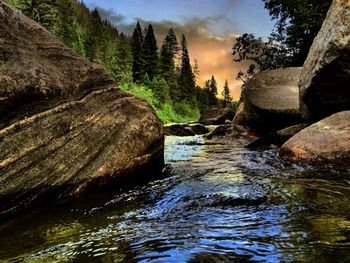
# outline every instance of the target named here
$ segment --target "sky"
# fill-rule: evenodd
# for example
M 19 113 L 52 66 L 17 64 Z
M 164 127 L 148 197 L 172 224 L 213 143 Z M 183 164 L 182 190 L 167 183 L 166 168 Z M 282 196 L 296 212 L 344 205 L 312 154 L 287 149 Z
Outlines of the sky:
M 271 33 L 274 23 L 270 18 L 262 0 L 140 0 L 84 0 L 84 3 L 90 8 L 98 7 L 103 18 L 107 18 L 122 32 L 131 35 L 137 21 L 140 21 L 141 25 L 145 27 L 149 24 L 152 24 L 158 41 L 158 47 L 161 47 L 164 38 L 170 27 L 172 27 L 177 35 L 179 41 L 182 33 L 184 33 L 188 42 L 190 56 L 192 63 L 195 58 L 198 62 L 200 73 L 197 82 L 201 87 L 205 81 L 214 75 L 218 83 L 220 94 L 226 78 L 228 80 L 232 95 L 235 100 L 239 98 L 241 84 L 235 79 L 239 71 L 243 70 L 247 67 L 247 63 L 233 63 L 232 48 L 236 38 L 241 34 L 246 33 L 253 33 L 257 36 L 265 38 Z

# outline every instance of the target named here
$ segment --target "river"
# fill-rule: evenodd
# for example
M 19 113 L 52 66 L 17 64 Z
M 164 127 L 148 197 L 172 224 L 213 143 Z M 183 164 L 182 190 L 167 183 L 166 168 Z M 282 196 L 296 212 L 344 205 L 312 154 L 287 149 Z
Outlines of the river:
M 202 137 L 178 137 L 168 136 L 166 140 L 166 148 L 165 155 L 167 168 L 162 176 L 145 184 L 125 186 L 111 194 L 100 194 L 75 204 L 37 208 L 32 212 L 21 215 L 0 230 L 0 262 L 299 262 L 350 262 L 350 170 L 346 168 L 327 166 L 317 167 L 294 164 L 280 160 L 275 149 L 271 149 L 255 151 L 218 144 L 206 144 Z

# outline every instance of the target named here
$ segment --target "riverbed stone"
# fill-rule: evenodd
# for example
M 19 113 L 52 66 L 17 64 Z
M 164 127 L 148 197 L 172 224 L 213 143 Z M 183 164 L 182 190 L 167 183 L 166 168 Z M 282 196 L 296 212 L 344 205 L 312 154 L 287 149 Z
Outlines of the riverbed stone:
M 165 126 L 164 129 L 165 135 L 171 136 L 169 135 L 176 136 L 190 136 L 201 135 L 209 133 L 209 131 L 204 125 L 194 123 L 196 124 L 176 124 Z
M 300 102 L 301 112 L 304 119 L 310 122 L 314 122 L 324 118 L 334 113 L 346 110 L 350 110 L 350 90 L 349 86 L 350 80 L 350 39 L 349 35 L 350 27 L 350 2 L 347 0 L 334 0 L 329 10 L 326 18 L 310 49 L 310 51 L 302 69 L 299 86 L 300 86 Z
M 235 114 L 234 110 L 230 108 L 226 108 L 222 109 L 213 107 L 209 107 L 201 113 L 201 117 L 200 118 L 199 123 L 205 125 L 219 125 L 224 124 L 227 120 L 231 122 L 235 115 Z
M 280 147 L 288 140 L 293 136 L 300 132 L 302 130 L 309 126 L 309 124 L 305 123 L 301 123 L 303 124 L 294 125 L 275 132 L 272 132 L 257 139 L 245 147 L 253 149 L 255 148 L 264 147 L 268 147 L 272 145 L 274 145 L 278 147 Z
M 247 82 L 244 93 L 244 117 L 247 125 L 252 128 L 266 133 L 277 130 L 300 123 L 299 98 L 299 90 L 298 85 L 301 68 L 296 67 L 294 68 L 287 68 L 260 72 Z
M 260 134 L 256 133 L 245 127 L 239 125 L 231 124 L 224 125 L 218 125 L 215 129 L 205 136 L 208 144 L 225 144 L 229 145 L 233 147 L 243 147 L 248 144 L 259 138 Z
M 13 211 L 37 200 L 45 200 L 46 203 L 78 196 L 91 190 L 97 190 L 121 178 L 130 177 L 141 172 L 144 176 L 159 173 L 164 165 L 163 155 L 164 145 L 163 125 L 147 102 L 122 91 L 114 85 L 112 79 L 101 66 L 91 64 L 60 42 L 40 25 L 0 1 L 0 177 L 0 213 Z
M 279 153 L 283 158 L 294 161 L 318 162 L 321 163 L 326 162 L 333 163 L 350 164 L 350 111 L 344 111 L 332 115 L 302 130 L 286 142 L 280 149 Z

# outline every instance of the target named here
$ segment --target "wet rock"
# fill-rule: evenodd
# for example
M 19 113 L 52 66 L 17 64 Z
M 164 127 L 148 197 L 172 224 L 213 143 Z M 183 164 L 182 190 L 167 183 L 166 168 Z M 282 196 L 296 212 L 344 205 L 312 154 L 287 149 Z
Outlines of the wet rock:
M 228 124 L 230 125 L 221 125 L 217 127 L 211 132 L 209 134 L 205 135 L 206 140 L 207 138 L 207 143 L 216 144 L 228 144 L 237 147 L 242 147 L 250 143 L 255 140 L 260 136 L 256 133 L 242 126 L 237 125 L 233 124 Z
M 300 92 L 301 112 L 304 119 L 311 121 L 317 121 L 339 111 L 350 110 L 350 90 L 349 88 L 350 76 L 349 72 L 350 68 L 350 40 L 349 36 L 350 24 L 350 2 L 346 0 L 334 0 L 330 8 L 320 31 L 314 41 L 303 67 L 300 79 Z
M 309 125 L 305 123 L 303 124 L 295 125 L 278 131 L 276 132 L 272 132 L 267 135 L 261 137 L 246 146 L 247 148 L 251 148 L 266 147 L 272 145 L 276 145 L 277 147 L 281 147 L 285 142 L 302 130 L 309 126 Z
M 134 175 L 142 170 L 144 174 L 161 171 L 164 163 L 163 156 L 164 143 L 163 128 L 153 109 L 143 100 L 126 93 L 115 87 L 112 80 L 103 68 L 89 63 L 57 40 L 41 26 L 0 1 L 0 79 L 0 182 L 2 186 L 0 190 L 0 213 L 21 207 L 35 200 L 40 199 L 46 202 L 78 196 L 87 190 L 96 189 L 128 175 Z
M 247 83 L 244 94 L 244 114 L 246 125 L 250 127 L 266 133 L 284 128 L 301 122 L 299 107 L 299 93 L 298 84 L 301 68 L 287 68 L 261 72 L 256 75 Z
M 209 108 L 202 112 L 199 122 L 200 123 L 204 125 L 218 125 L 225 124 L 226 119 L 230 121 L 234 118 L 235 114 L 235 113 L 232 109 L 228 108 L 221 109 L 215 108 Z
M 349 164 L 350 162 L 350 111 L 342 111 L 344 112 L 337 113 L 306 128 L 294 136 L 283 145 L 279 152 L 280 156 L 289 160 L 296 161 L 321 162 L 325 162 Z
M 244 102 L 241 102 L 238 107 L 234 118 L 232 122 L 234 124 L 244 126 L 246 125 L 244 110 Z
M 190 136 L 201 135 L 209 133 L 209 131 L 204 125 L 200 124 L 173 124 L 175 125 L 166 126 L 164 127 L 164 131 L 166 135 L 181 136 Z

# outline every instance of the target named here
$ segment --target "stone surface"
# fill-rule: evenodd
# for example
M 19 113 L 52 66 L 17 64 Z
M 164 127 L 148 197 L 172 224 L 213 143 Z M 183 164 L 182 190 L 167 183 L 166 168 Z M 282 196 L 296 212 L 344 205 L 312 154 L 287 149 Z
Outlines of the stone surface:
M 254 76 L 246 85 L 244 96 L 244 114 L 246 124 L 250 127 L 267 133 L 269 132 L 278 130 L 295 124 L 300 123 L 299 98 L 299 93 L 298 84 L 301 68 L 287 68 L 261 72 Z
M 165 135 L 182 136 L 190 136 L 201 135 L 209 133 L 209 131 L 204 125 L 198 124 L 175 124 L 173 125 L 165 126 L 164 129 Z
M 254 148 L 265 147 L 273 145 L 280 147 L 288 140 L 293 136 L 300 132 L 302 130 L 309 126 L 308 124 L 304 123 L 305 124 L 300 124 L 291 126 L 276 132 L 272 132 L 267 135 L 261 137 L 246 146 L 248 148 Z
M 350 28 L 350 2 L 347 0 L 334 0 L 321 29 L 314 41 L 303 67 L 300 80 L 300 94 L 301 110 L 303 118 L 309 121 L 317 121 L 339 111 L 350 110 L 350 90 L 349 86 L 350 80 L 350 38 L 349 34 Z
M 221 125 L 216 127 L 213 131 L 206 135 L 205 136 L 206 140 L 207 138 L 207 143 L 212 144 L 227 144 L 232 146 L 233 147 L 243 147 L 248 144 L 257 139 L 260 135 L 242 126 L 231 124 L 227 124 L 229 125 Z
M 127 175 L 133 175 L 142 171 L 144 176 L 152 175 L 150 171 L 161 171 L 164 162 L 163 157 L 164 140 L 163 128 L 153 109 L 143 100 L 126 93 L 115 87 L 105 70 L 98 66 L 90 64 L 58 41 L 42 27 L 0 1 L 0 185 L 0 213 L 16 208 L 20 208 L 34 200 L 43 199 L 50 201 L 78 196 L 85 191 L 99 188 Z
M 218 125 L 225 124 L 226 119 L 227 120 L 231 121 L 234 117 L 235 113 L 232 109 L 228 108 L 220 109 L 216 108 L 212 108 L 210 107 L 202 112 L 199 122 L 200 123 L 204 125 Z
M 244 102 L 241 102 L 238 107 L 234 118 L 232 122 L 237 125 L 245 126 L 246 122 L 245 123 L 244 106 Z
M 324 162 L 345 163 L 350 164 L 350 111 L 344 111 L 330 116 L 312 125 L 298 133 L 285 143 L 280 150 L 280 156 L 293 161 Z

